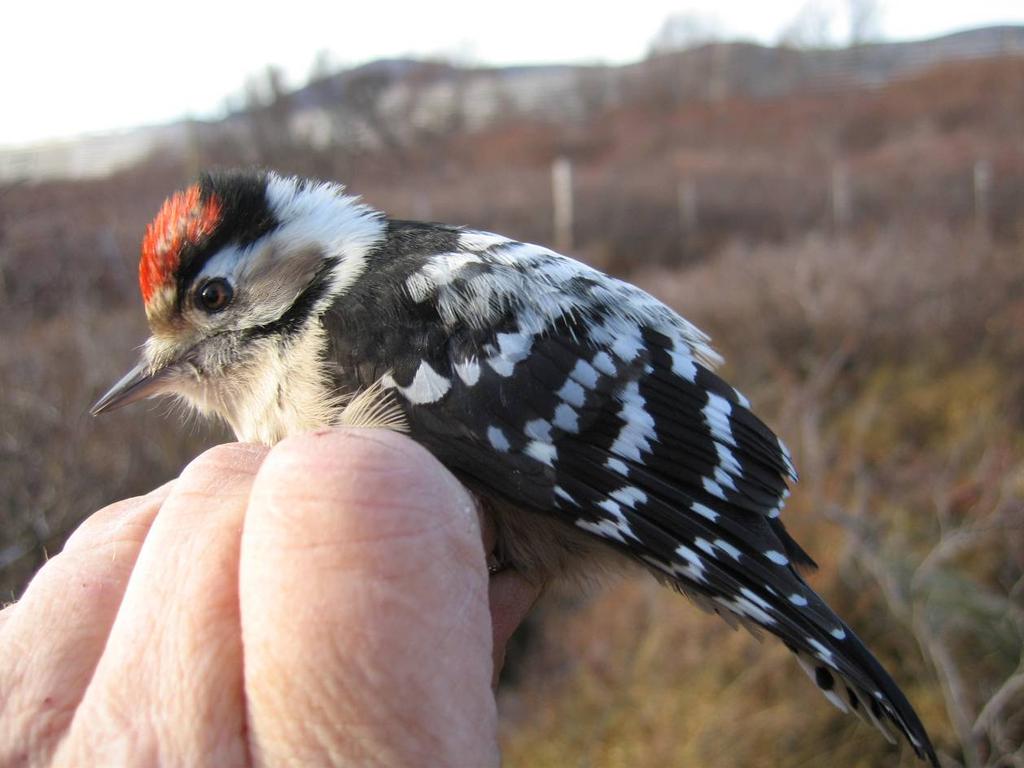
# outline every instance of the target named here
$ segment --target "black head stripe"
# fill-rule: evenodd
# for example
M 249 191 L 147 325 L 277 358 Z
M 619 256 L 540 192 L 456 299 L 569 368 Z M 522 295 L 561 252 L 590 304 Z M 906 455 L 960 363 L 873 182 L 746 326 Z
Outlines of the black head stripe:
M 199 181 L 200 195 L 204 202 L 215 198 L 221 210 L 220 221 L 212 235 L 199 244 L 186 247 L 182 252 L 176 277 L 178 292 L 178 302 L 180 307 L 191 283 L 202 270 L 208 260 L 227 245 L 248 246 L 280 225 L 270 207 L 266 196 L 267 184 L 266 174 L 260 171 L 231 171 L 202 174 Z

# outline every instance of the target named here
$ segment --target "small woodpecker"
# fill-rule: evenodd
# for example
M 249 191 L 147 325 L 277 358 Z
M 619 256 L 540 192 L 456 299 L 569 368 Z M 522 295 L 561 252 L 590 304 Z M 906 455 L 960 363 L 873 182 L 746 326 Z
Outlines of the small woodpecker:
M 172 395 L 203 414 L 225 420 L 240 440 L 272 444 L 286 436 L 326 425 L 376 426 L 403 431 L 430 450 L 494 513 L 499 562 L 539 581 L 582 573 L 610 559 L 638 565 L 729 621 L 779 637 L 832 704 L 875 725 L 890 740 L 902 733 L 920 759 L 939 765 L 924 728 L 897 685 L 852 631 L 805 582 L 800 570 L 815 563 L 788 533 L 779 516 L 796 474 L 787 448 L 751 411 L 748 400 L 713 372 L 721 359 L 700 330 L 646 292 L 543 247 L 460 227 L 390 219 L 348 195 L 341 185 L 265 172 L 212 173 L 167 200 L 145 233 L 138 272 L 150 333 L 139 364 L 94 405 L 94 415 L 152 396 Z

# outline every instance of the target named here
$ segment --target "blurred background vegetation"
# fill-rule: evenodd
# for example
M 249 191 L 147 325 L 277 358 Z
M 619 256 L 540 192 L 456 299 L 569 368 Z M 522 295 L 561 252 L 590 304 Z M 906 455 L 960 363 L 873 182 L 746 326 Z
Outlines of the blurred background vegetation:
M 438 61 L 390 60 L 338 72 L 324 65 L 302 89 L 290 90 L 273 67 L 251 81 L 223 121 L 185 121 L 121 140 L 147 149 L 140 156 L 104 163 L 103 143 L 0 155 L 0 598 L 14 601 L 32 574 L 86 514 L 117 498 L 144 492 L 172 477 L 203 447 L 228 438 L 225 432 L 168 418 L 162 406 L 137 407 L 93 421 L 86 408 L 130 364 L 146 330 L 136 286 L 137 241 L 164 197 L 205 167 L 251 165 L 339 180 L 392 216 L 449 221 L 564 248 L 587 262 L 638 283 L 711 333 L 728 362 L 725 372 L 792 448 L 803 478 L 786 509 L 788 525 L 823 566 L 811 582 L 857 630 L 898 679 L 931 731 L 945 766 L 1024 766 L 1024 112 L 1024 27 L 985 29 L 927 42 L 823 48 L 806 13 L 779 47 L 722 42 L 691 18 L 669 19 L 645 60 L 632 65 L 486 69 Z M 550 593 L 519 637 L 501 691 L 502 735 L 507 766 L 910 766 L 913 757 L 827 705 L 782 648 L 735 632 L 649 580 L 616 582 L 585 596 Z

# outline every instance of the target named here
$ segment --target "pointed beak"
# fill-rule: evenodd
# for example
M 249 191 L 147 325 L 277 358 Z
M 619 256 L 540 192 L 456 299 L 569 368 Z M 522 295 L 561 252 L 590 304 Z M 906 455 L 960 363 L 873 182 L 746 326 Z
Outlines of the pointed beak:
M 120 380 L 91 407 L 90 414 L 96 416 L 105 412 L 112 411 L 145 398 L 160 394 L 166 391 L 165 384 L 170 372 L 171 366 L 165 366 L 154 371 L 146 363 L 140 363 Z

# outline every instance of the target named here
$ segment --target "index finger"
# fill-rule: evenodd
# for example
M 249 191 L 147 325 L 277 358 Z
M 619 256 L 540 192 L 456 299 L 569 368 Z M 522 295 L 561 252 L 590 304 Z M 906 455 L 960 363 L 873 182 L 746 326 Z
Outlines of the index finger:
M 240 595 L 252 755 L 256 764 L 276 764 L 289 759 L 300 763 L 374 765 L 490 765 L 496 763 L 496 711 L 491 688 L 491 627 L 483 549 L 476 509 L 466 491 L 426 450 L 399 434 L 370 430 L 318 432 L 287 440 L 270 453 L 254 484 L 242 539 Z

